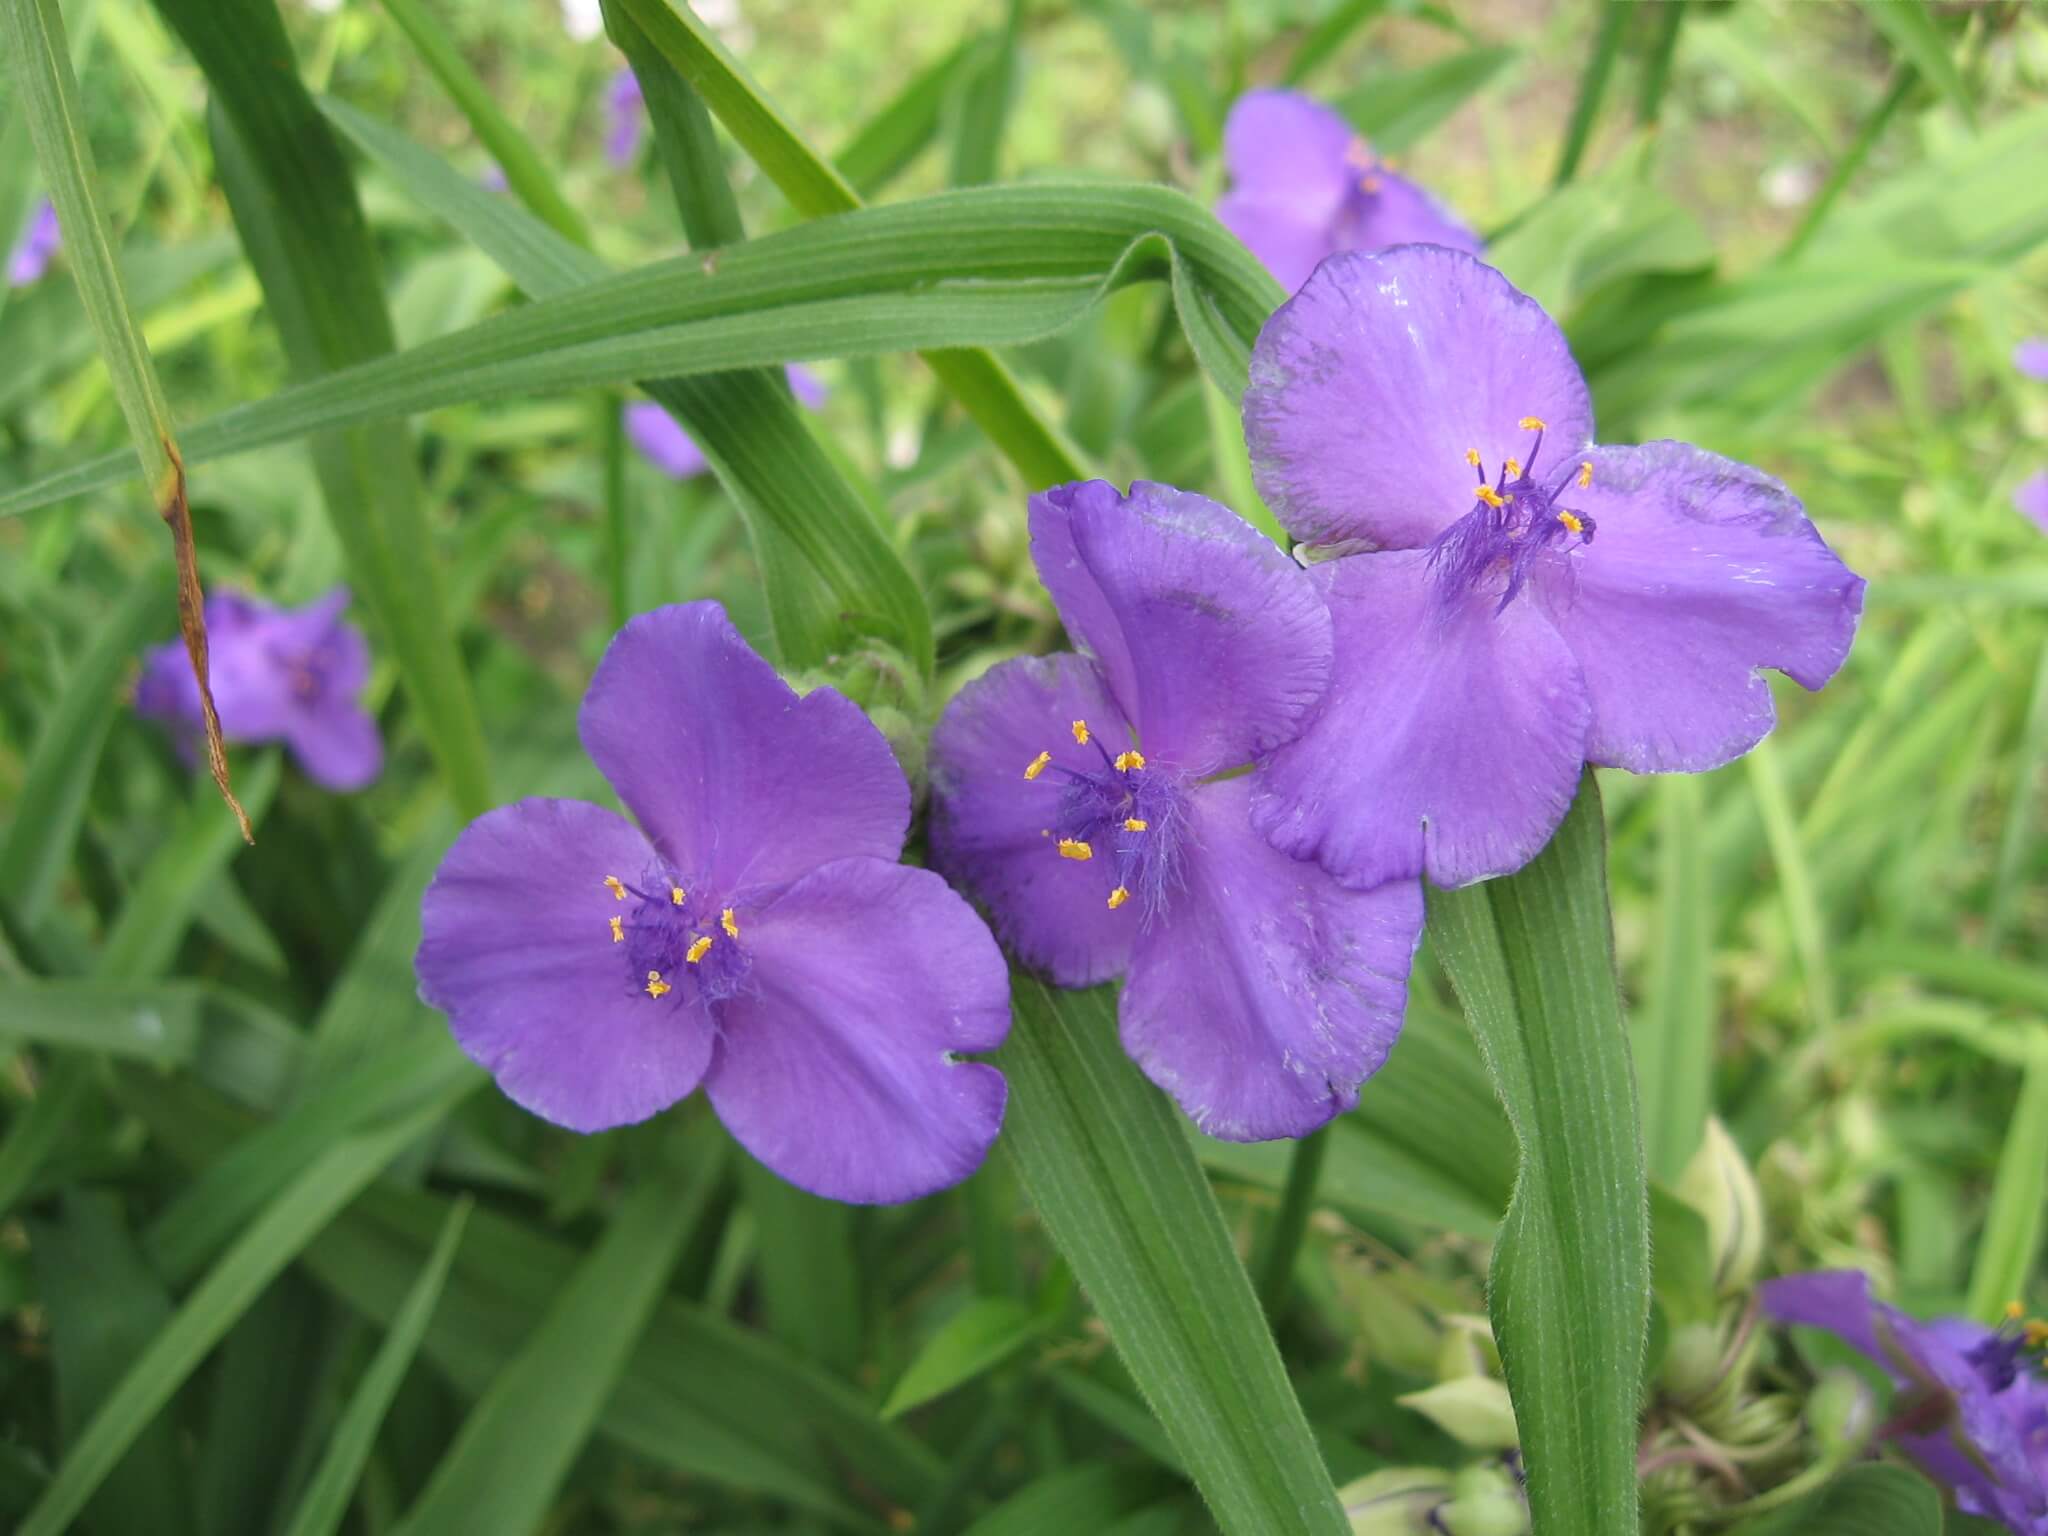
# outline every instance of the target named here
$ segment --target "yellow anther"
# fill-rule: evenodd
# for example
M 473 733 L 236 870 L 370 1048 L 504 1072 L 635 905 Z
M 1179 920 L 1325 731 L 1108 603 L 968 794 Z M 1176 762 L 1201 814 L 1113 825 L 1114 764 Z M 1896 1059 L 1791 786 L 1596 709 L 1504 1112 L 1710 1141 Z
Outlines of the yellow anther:
M 1477 487 L 1476 494 L 1478 498 L 1489 506 L 1497 510 L 1505 506 L 1509 498 L 1504 497 L 1489 486 L 1482 484 Z
M 734 908 L 728 908 L 723 909 L 721 916 L 721 926 L 728 937 L 736 940 L 740 935 Z
M 1134 817 L 1125 819 L 1124 826 L 1127 831 L 1136 832 L 1145 832 L 1150 824 L 1145 819 Z
M 685 904 L 686 894 L 682 887 L 671 885 L 671 900 L 673 905 L 680 907 Z
M 624 942 L 623 921 L 621 917 L 614 915 L 609 920 L 611 938 L 614 943 Z
M 1591 487 L 1593 475 L 1593 466 L 1591 461 L 1582 461 L 1577 478 L 1577 485 L 1581 488 Z
M 1468 465 L 1476 469 L 1480 467 L 1482 463 L 1481 454 L 1477 448 L 1468 448 L 1465 453 L 1465 458 Z
M 1131 895 L 1128 889 L 1120 885 L 1109 894 L 1107 905 L 1110 910 L 1116 910 L 1126 903 Z
M 1060 857 L 1077 861 L 1087 861 L 1092 859 L 1092 848 L 1087 842 L 1068 838 L 1061 838 L 1057 845 L 1057 851 Z
M 2008 1301 L 2004 1308 L 2004 1315 L 2009 1321 L 2018 1322 L 2025 1316 L 2025 1307 L 2021 1301 L 2014 1299 Z
M 713 938 L 709 935 L 702 935 L 692 942 L 685 954 L 686 963 L 698 964 L 713 945 Z
M 1369 195 L 1375 195 L 1381 191 L 1382 183 L 1379 177 L 1375 175 L 1365 175 L 1359 181 L 1360 190 Z
M 1144 768 L 1147 764 L 1143 754 L 1135 750 L 1128 750 L 1117 755 L 1113 765 L 1119 772 L 1128 772 Z
M 1560 510 L 1557 514 L 1557 520 L 1570 532 L 1574 534 L 1582 534 L 1584 525 L 1581 520 L 1573 513 L 1568 510 Z
M 607 875 L 602 883 L 612 892 L 616 900 L 623 902 L 626 898 L 626 889 L 617 876 Z
M 671 985 L 663 980 L 658 970 L 649 970 L 645 990 L 651 999 L 658 999 L 672 990 Z
M 1504 470 L 1506 478 L 1512 480 L 1520 477 L 1523 468 L 1517 459 L 1511 457 L 1505 460 Z
M 1518 423 L 1519 429 L 1527 431 L 1542 431 L 1546 429 L 1546 423 L 1541 419 L 1532 415 L 1521 418 Z
M 1042 751 L 1027 767 L 1024 771 L 1024 777 L 1028 780 L 1034 780 L 1040 776 L 1044 770 L 1052 761 L 1050 751 Z
M 2048 1344 L 2048 1323 L 2040 1320 L 2030 1320 L 2023 1325 L 2025 1341 L 2029 1347 L 2040 1348 Z
M 1072 722 L 1071 729 L 1076 744 L 1083 745 L 1087 744 L 1090 738 L 1089 728 L 1085 720 L 1076 719 Z

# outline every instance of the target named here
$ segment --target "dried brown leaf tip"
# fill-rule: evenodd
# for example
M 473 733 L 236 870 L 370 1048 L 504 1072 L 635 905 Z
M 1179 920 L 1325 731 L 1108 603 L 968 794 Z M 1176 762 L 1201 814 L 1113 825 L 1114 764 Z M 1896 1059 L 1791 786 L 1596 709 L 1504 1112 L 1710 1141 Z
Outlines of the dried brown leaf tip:
M 253 832 L 248 816 L 233 791 L 222 732 L 209 681 L 209 658 L 203 594 L 197 567 L 196 546 L 187 498 L 185 471 L 175 446 L 167 439 L 163 441 L 173 469 L 171 483 L 161 495 L 160 510 L 173 539 L 178 578 L 178 622 L 196 682 L 203 718 L 207 761 L 214 783 L 234 814 L 245 842 L 253 845 Z

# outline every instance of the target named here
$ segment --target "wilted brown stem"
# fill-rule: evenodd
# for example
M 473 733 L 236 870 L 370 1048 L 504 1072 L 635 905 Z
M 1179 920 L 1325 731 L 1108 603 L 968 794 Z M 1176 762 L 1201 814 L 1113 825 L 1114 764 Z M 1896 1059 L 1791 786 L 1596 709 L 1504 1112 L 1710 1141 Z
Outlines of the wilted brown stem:
M 161 440 L 171 463 L 170 483 L 159 489 L 159 508 L 173 539 L 178 577 L 178 611 L 180 628 L 197 685 L 204 723 L 208 765 L 215 785 L 235 815 L 245 842 L 253 845 L 253 832 L 248 816 L 232 790 L 224 742 L 210 685 L 208 639 L 205 622 L 203 593 L 197 567 L 196 546 L 186 492 L 185 470 L 175 444 L 167 438 Z

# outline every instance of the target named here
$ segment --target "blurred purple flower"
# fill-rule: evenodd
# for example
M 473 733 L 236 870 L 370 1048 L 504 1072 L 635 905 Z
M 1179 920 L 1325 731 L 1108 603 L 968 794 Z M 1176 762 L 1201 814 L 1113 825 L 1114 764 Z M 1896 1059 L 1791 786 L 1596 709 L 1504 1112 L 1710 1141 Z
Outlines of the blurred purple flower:
M 381 771 L 383 752 L 375 721 L 359 701 L 369 673 L 369 650 L 360 632 L 341 618 L 351 595 L 340 587 L 301 610 L 278 608 L 231 590 L 217 592 L 204 603 L 209 642 L 209 678 L 224 738 L 243 743 L 282 741 L 311 780 L 337 793 L 358 790 L 373 782 Z M 198 690 L 182 639 L 152 649 L 146 654 L 136 694 L 137 712 L 167 724 L 181 751 L 191 758 L 203 739 L 203 718 Z
M 708 466 L 702 451 L 663 406 L 651 401 L 636 401 L 624 407 L 624 426 L 630 442 L 645 459 L 673 479 L 683 480 L 703 473 Z M 800 365 L 792 364 L 786 367 L 786 379 L 799 403 L 812 411 L 821 408 L 829 394 L 818 377 Z
M 1086 986 L 1126 974 L 1118 1008 L 1124 1049 L 1208 1134 L 1239 1141 L 1305 1135 L 1357 1102 L 1359 1084 L 1383 1063 L 1400 1029 L 1408 972 L 1424 916 L 1418 883 L 1408 879 L 1365 893 L 1344 890 L 1314 865 L 1280 856 L 1250 827 L 1248 779 L 1221 776 L 1295 736 L 1317 706 L 1330 672 L 1330 621 L 1306 576 L 1286 555 L 1221 505 L 1170 487 L 1136 482 L 1127 498 L 1105 481 L 1062 485 L 1030 499 L 1031 547 L 1041 577 L 1080 652 L 1005 661 L 968 686 L 949 705 L 931 740 L 933 862 L 986 903 L 1013 953 L 1063 986 Z
M 2048 1384 L 2030 1356 L 2048 1332 L 2038 1324 L 1992 1329 L 1962 1318 L 1939 1318 L 1923 1322 L 1873 1298 L 1867 1277 L 1858 1271 L 1823 1271 L 1781 1278 L 1764 1284 L 1760 1293 L 1764 1309 L 1780 1322 L 1825 1329 L 1887 1371 L 1900 1389 L 1888 1430 L 1900 1447 L 1931 1476 L 1951 1489 L 1962 1512 L 1999 1521 L 2023 1536 L 2048 1536 Z
M 1314 727 L 1259 768 L 1253 819 L 1284 853 L 1317 860 L 1355 889 L 1423 872 L 1446 888 L 1513 871 L 1537 853 L 1563 818 L 1585 762 L 1643 772 L 1708 770 L 1747 752 L 1773 725 L 1772 695 L 1758 669 L 1773 666 L 1815 690 L 1841 666 L 1855 632 L 1864 585 L 1827 547 L 1787 488 L 1759 471 L 1680 442 L 1594 447 L 1591 397 L 1561 333 L 1540 307 L 1471 255 L 1417 244 L 1381 254 L 1333 256 L 1265 326 L 1252 355 L 1244 425 L 1258 489 L 1290 534 L 1340 555 L 1310 569 L 1335 623 L 1332 689 Z
M 614 166 L 623 167 L 632 163 L 639 152 L 645 120 L 644 97 L 640 83 L 631 67 L 622 67 L 612 78 L 607 94 L 608 132 L 605 149 L 606 158 Z
M 2022 342 L 2013 350 L 2013 365 L 2021 372 L 2035 379 L 2048 380 L 2048 337 L 2035 337 Z
M 2048 535 L 2048 470 L 2036 472 L 2018 487 L 2013 496 L 2014 506 L 2044 533 Z
M 43 275 L 61 245 L 61 232 L 57 215 L 52 204 L 46 200 L 36 207 L 27 226 L 9 255 L 6 280 L 11 287 L 21 287 L 34 283 Z
M 508 179 L 502 166 L 495 160 L 490 160 L 479 177 L 479 183 L 487 190 L 494 192 L 503 192 L 509 189 Z
M 1342 251 L 1370 252 L 1405 243 L 1431 243 L 1475 253 L 1483 248 L 1481 240 L 1422 187 L 1390 169 L 1338 113 L 1305 96 L 1282 90 L 1260 90 L 1239 97 L 1226 121 L 1224 153 L 1233 188 L 1217 205 L 1217 217 L 1250 248 L 1290 292 L 1299 288 L 1322 259 Z
M 456 1040 L 518 1104 L 552 1122 L 583 1133 L 641 1121 L 704 1086 L 720 1119 L 761 1162 L 790 1182 L 827 1198 L 864 1203 L 907 1200 L 957 1182 L 980 1164 L 1002 1121 L 1006 1084 L 995 1068 L 955 1058 L 1001 1045 L 1009 1022 L 1007 969 L 982 920 L 936 874 L 896 863 L 910 816 L 910 790 L 884 738 L 853 703 L 827 687 L 800 697 L 743 640 L 714 601 L 643 614 L 620 630 L 593 676 L 578 719 L 584 746 L 641 825 L 585 802 L 530 798 L 485 814 L 458 837 L 425 894 L 416 966 L 422 999 L 447 1013 Z

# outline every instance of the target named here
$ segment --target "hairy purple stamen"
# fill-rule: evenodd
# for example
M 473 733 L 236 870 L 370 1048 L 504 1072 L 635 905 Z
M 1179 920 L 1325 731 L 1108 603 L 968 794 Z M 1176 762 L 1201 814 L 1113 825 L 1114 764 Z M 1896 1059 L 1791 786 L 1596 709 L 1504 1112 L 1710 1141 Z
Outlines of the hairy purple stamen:
M 1078 741 L 1094 746 L 1102 763 L 1101 770 L 1075 770 L 1046 760 L 1026 776 L 1057 775 L 1058 803 L 1052 826 L 1046 829 L 1060 858 L 1106 865 L 1106 905 L 1113 912 L 1135 902 L 1139 921 L 1147 923 L 1165 911 L 1181 881 L 1181 841 L 1187 818 L 1185 776 L 1132 750 L 1112 756 L 1102 742 L 1078 720 L 1072 726 Z
M 627 989 L 658 1001 L 669 995 L 714 1004 L 745 991 L 752 960 L 740 941 L 738 915 L 723 898 L 660 864 L 643 872 L 638 884 L 620 882 L 612 887 L 615 895 L 623 894 L 624 904 L 616 917 L 612 941 L 621 952 Z
M 1490 487 L 1477 449 L 1466 456 L 1479 478 L 1473 510 L 1443 530 L 1427 547 L 1442 599 L 1450 602 L 1497 580 L 1502 591 L 1495 612 L 1503 611 L 1516 598 L 1539 561 L 1560 559 L 1570 548 L 1590 546 L 1597 528 L 1593 518 L 1564 505 L 1560 499 L 1575 478 L 1581 488 L 1590 483 L 1591 463 L 1563 466 L 1545 485 L 1533 473 L 1542 447 L 1544 425 L 1534 417 L 1523 419 L 1523 427 L 1535 433 L 1526 464 L 1512 458 L 1505 460 Z

